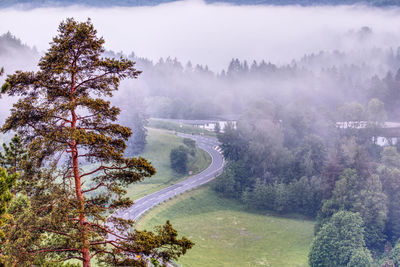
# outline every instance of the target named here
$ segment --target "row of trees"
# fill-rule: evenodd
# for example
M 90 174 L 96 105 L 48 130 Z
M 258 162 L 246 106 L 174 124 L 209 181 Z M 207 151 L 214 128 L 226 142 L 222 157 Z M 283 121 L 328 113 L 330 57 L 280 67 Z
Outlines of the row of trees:
M 134 230 L 133 221 L 114 216 L 114 211 L 129 207 L 133 202 L 125 196 L 128 185 L 154 175 L 155 169 L 143 158 L 127 158 L 123 156 L 127 141 L 132 133 L 129 128 L 116 124 L 120 110 L 105 99 L 111 97 L 118 89 L 121 79 L 136 78 L 140 73 L 134 66 L 134 62 L 123 58 L 119 59 L 102 58 L 104 40 L 99 38 L 90 20 L 80 23 L 70 18 L 61 23 L 47 53 L 40 59 L 38 72 L 17 72 L 7 77 L 1 94 L 19 98 L 1 129 L 3 133 L 17 132 L 20 137 L 13 138 L 9 146 L 4 146 L 4 153 L 0 158 L 1 167 L 0 176 L 1 229 L 0 260 L 5 266 L 58 266 L 71 259 L 81 260 L 83 266 L 90 266 L 93 257 L 103 264 L 115 266 L 146 266 L 150 257 L 166 261 L 178 258 L 194 245 L 186 238 L 177 239 L 177 233 L 169 222 L 152 232 Z

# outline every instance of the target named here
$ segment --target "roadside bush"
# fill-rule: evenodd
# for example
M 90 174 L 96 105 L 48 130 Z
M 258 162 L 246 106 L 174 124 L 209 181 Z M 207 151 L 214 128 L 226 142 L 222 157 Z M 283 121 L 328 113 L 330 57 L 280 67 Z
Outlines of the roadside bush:
M 188 149 L 184 146 L 178 146 L 180 147 L 171 150 L 170 155 L 170 160 L 171 168 L 175 171 L 180 174 L 184 174 L 187 172 L 188 164 Z

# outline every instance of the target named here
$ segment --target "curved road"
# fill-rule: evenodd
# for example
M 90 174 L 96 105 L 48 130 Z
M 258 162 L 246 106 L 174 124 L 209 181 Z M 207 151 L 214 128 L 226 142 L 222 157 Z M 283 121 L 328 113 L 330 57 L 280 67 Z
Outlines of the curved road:
M 212 137 L 201 136 L 179 133 L 177 135 L 185 138 L 189 138 L 195 140 L 197 145 L 211 156 L 212 162 L 205 170 L 198 174 L 191 176 L 185 180 L 139 199 L 130 207 L 126 209 L 120 210 L 112 215 L 126 219 L 136 220 L 144 213 L 155 206 L 171 198 L 184 192 L 204 184 L 210 181 L 220 174 L 221 174 L 224 166 L 224 159 L 222 155 L 219 151 L 219 143 L 217 139 Z

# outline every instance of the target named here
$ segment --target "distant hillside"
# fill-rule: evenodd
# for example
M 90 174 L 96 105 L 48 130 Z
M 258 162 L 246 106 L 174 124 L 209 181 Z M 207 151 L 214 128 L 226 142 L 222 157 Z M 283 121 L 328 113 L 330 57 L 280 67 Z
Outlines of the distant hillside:
M 25 0 L 0 0 L 0 8 L 15 6 L 22 6 L 26 8 L 31 8 L 51 6 L 85 5 L 90 6 L 100 7 L 123 6 L 149 6 L 176 1 L 178 0 L 65 0 L 67 1 L 59 0 L 37 0 L 33 1 Z M 305 6 L 320 5 L 337 5 L 365 4 L 375 6 L 400 6 L 400 1 L 396 0 L 206 0 L 207 3 L 213 3 L 220 2 L 241 5 L 258 5 L 262 4 L 277 5 L 301 5 Z
M 27 45 L 22 43 L 21 40 L 16 37 L 9 32 L 6 33 L 0 36 L 0 57 L 5 55 L 9 55 L 15 52 L 19 54 L 24 53 L 24 54 L 35 53 L 36 51 Z

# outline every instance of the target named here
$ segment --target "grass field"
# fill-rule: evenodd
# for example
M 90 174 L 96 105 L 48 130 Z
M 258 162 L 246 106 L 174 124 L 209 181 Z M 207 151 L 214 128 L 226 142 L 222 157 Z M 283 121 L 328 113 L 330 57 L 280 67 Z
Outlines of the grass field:
M 128 192 L 128 196 L 132 199 L 136 199 L 152 193 L 176 182 L 186 177 L 174 172 L 170 166 L 170 151 L 175 148 L 183 144 L 183 139 L 167 131 L 158 129 L 148 128 L 147 144 L 144 152 L 141 156 L 149 160 L 156 169 L 157 173 L 152 177 L 146 179 L 129 187 Z M 195 173 L 205 169 L 212 162 L 210 157 L 204 150 L 196 149 L 195 162 L 190 162 L 191 170 Z
M 258 214 L 249 212 L 245 207 L 234 201 L 218 197 L 210 187 L 204 187 L 184 194 L 155 208 L 141 218 L 137 225 L 137 229 L 146 229 L 151 230 L 153 226 L 163 224 L 168 218 L 180 234 L 184 235 L 194 242 L 195 246 L 177 262 L 183 267 L 193 266 L 308 266 L 307 259 L 308 251 L 312 241 L 314 222 L 299 218 L 287 218 L 275 216 L 268 214 Z

